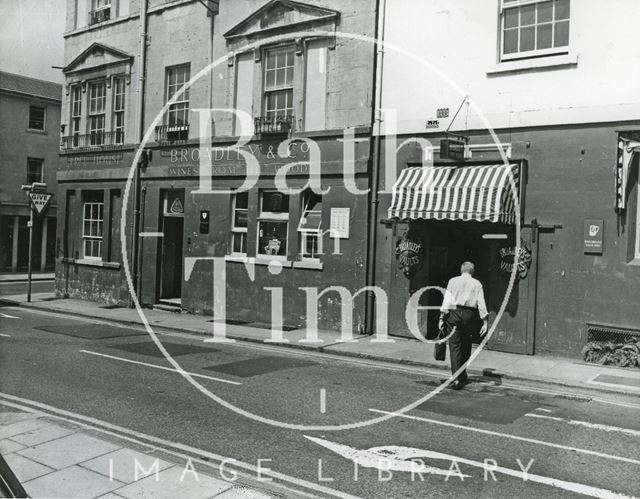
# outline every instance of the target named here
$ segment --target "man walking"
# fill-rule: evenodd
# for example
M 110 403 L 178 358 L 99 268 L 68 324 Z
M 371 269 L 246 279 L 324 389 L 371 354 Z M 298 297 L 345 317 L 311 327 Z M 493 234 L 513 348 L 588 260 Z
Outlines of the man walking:
M 472 277 L 475 269 L 474 264 L 470 262 L 464 262 L 460 268 L 461 275 L 449 280 L 440 312 L 439 329 L 446 325 L 448 335 L 455 328 L 449 340 L 451 366 L 452 374 L 456 373 L 461 366 L 470 359 L 473 332 L 480 328 L 480 335 L 484 336 L 488 329 L 488 316 L 482 284 Z M 450 387 L 459 391 L 468 381 L 466 370 L 463 370 L 453 382 Z

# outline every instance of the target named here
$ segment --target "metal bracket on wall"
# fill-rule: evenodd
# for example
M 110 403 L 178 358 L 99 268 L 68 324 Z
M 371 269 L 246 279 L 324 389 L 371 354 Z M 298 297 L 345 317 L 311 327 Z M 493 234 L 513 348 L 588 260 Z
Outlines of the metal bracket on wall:
M 553 231 L 557 229 L 561 229 L 564 227 L 560 224 L 539 224 L 536 218 L 533 218 L 531 223 L 522 225 L 523 228 L 533 228 L 532 235 L 532 242 L 534 243 L 536 242 L 537 232 L 540 230 L 549 230 Z

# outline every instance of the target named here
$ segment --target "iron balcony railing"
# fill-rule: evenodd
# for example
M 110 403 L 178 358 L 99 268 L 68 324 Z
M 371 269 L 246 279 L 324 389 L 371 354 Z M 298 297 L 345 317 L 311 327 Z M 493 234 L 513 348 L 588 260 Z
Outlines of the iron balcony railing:
M 255 134 L 286 134 L 293 130 L 294 120 L 294 115 L 275 115 L 277 116 L 254 117 Z
M 89 12 L 89 25 L 91 25 L 110 20 L 110 13 L 111 9 L 109 5 L 109 7 L 104 7 L 99 9 L 93 10 Z
M 118 131 L 102 132 L 94 132 L 87 134 L 76 134 L 68 136 L 63 136 L 61 139 L 61 150 L 80 149 L 92 149 L 111 148 L 124 145 L 124 130 L 116 130 Z
M 164 125 L 156 126 L 155 133 L 156 142 L 162 143 L 163 142 L 171 142 L 186 141 L 189 136 L 189 124 L 183 124 L 181 125 Z

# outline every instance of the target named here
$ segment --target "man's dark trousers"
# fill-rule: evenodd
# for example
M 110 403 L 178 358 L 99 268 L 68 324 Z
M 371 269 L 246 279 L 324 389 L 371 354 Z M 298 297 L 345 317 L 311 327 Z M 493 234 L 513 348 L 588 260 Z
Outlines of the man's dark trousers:
M 454 326 L 457 328 L 449 339 L 451 370 L 453 375 L 470 358 L 473 335 L 477 333 L 481 326 L 481 322 L 477 308 L 459 306 L 450 311 L 445 319 L 445 323 L 447 327 L 447 333 L 450 333 Z M 463 383 L 467 382 L 467 376 L 466 369 L 459 374 L 457 379 Z

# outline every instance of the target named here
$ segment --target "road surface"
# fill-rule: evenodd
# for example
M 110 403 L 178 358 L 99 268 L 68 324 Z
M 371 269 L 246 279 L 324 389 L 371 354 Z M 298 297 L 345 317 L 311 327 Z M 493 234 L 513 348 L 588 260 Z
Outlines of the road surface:
M 0 309 L 0 403 L 34 404 L 72 419 L 114 425 L 112 429 L 140 439 L 153 438 L 156 443 L 217 465 L 225 458 L 234 458 L 247 474 L 266 480 L 265 468 L 281 474 L 273 480 L 300 492 L 325 497 L 400 498 L 427 497 L 629 497 L 640 496 L 640 400 L 634 397 L 564 393 L 560 389 L 497 385 L 479 380 L 461 392 L 445 391 L 412 410 L 379 423 L 338 430 L 294 429 L 259 421 L 210 399 L 176 372 L 143 330 L 8 306 Z M 205 343 L 202 337 L 176 333 L 158 335 L 164 346 L 184 370 L 205 389 L 243 411 L 291 425 L 324 426 L 349 424 L 391 414 L 432 391 L 439 383 L 440 373 L 419 368 L 401 367 L 298 350 L 250 343 L 218 344 Z

